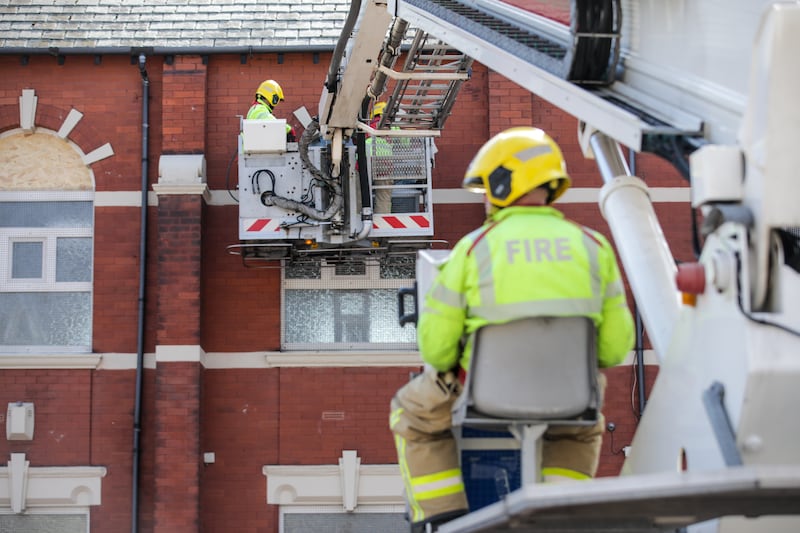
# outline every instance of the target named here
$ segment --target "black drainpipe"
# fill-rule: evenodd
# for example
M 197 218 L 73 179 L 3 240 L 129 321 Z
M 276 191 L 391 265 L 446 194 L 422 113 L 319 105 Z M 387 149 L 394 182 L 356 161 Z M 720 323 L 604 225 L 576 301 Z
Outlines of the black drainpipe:
M 149 81 L 145 65 L 146 58 L 144 54 L 140 54 L 138 64 L 142 82 L 142 155 L 141 200 L 140 260 L 138 307 L 137 354 L 133 432 L 132 502 L 131 533 L 138 533 L 138 502 L 140 467 L 140 446 L 144 352 L 145 316 L 147 229 L 148 189 L 148 167 L 149 97 Z

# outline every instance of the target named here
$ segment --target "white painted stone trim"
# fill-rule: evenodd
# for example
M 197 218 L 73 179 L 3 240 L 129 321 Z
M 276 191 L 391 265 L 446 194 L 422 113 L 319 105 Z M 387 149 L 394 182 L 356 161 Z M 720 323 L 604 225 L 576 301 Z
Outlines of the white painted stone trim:
M 20 126 L 22 130 L 28 133 L 34 132 L 35 124 L 35 118 L 38 99 L 33 89 L 23 89 L 22 94 L 19 98 Z
M 155 369 L 158 362 L 199 362 L 207 369 L 273 368 L 288 367 L 419 367 L 423 364 L 418 351 L 405 352 L 385 351 L 344 352 L 205 352 L 198 346 L 163 346 L 157 348 L 157 353 L 144 353 L 144 368 Z M 0 369 L 74 369 L 129 370 L 136 368 L 137 353 L 106 353 L 99 354 L 0 354 Z M 659 361 L 652 350 L 644 350 L 644 364 L 657 366 Z M 632 350 L 619 366 L 633 365 L 635 354 Z
M 83 157 L 83 163 L 89 166 L 96 162 L 114 155 L 113 149 L 110 143 L 106 143 L 87 154 Z
M 106 467 L 90 466 L 60 467 L 32 467 L 26 459 L 24 453 L 12 453 L 6 467 L 0 467 L 0 509 L 9 509 L 13 512 L 20 513 L 32 508 L 41 507 L 83 507 L 101 504 L 101 481 L 107 472 Z
M 267 503 L 275 505 L 312 506 L 330 505 L 339 506 L 346 511 L 356 510 L 360 505 L 404 505 L 404 489 L 398 465 L 361 465 L 356 451 L 344 450 L 338 465 L 265 465 L 262 470 L 267 479 Z
M 66 140 L 71 132 L 80 121 L 83 117 L 83 114 L 74 108 L 70 110 L 68 115 L 57 132 L 57 136 L 61 138 Z
M 470 192 L 463 189 L 432 189 L 433 204 L 458 204 L 483 203 L 483 195 Z M 691 187 L 654 187 L 647 190 L 652 203 L 690 202 L 691 198 Z M 598 203 L 600 188 L 580 187 L 570 188 L 556 203 L 555 207 L 561 204 L 580 203 Z
M 159 158 L 159 185 L 192 185 L 206 182 L 206 162 L 203 154 L 179 154 L 175 155 L 164 155 Z
M 101 354 L 15 354 L 0 354 L 0 369 L 90 369 L 97 368 L 102 359 Z
M 194 362 L 198 363 L 202 362 L 205 353 L 199 345 L 160 345 L 156 346 L 155 359 L 156 365 L 160 362 Z

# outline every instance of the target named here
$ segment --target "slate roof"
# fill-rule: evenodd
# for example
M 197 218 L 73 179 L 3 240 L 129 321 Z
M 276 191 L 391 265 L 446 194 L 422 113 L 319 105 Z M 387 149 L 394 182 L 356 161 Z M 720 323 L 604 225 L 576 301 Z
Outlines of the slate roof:
M 193 49 L 238 50 L 251 48 L 255 51 L 275 49 L 333 49 L 350 8 L 350 0 L 294 0 L 286 1 L 232 0 L 11 0 L 0 5 L 0 53 L 48 51 L 57 48 L 64 51 L 94 51 L 119 52 L 142 47 L 165 51 L 176 51 Z

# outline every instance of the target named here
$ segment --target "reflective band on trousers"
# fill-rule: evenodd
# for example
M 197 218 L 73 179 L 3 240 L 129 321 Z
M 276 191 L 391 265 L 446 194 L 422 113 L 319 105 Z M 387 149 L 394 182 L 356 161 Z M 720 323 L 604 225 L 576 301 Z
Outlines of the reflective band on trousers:
M 398 408 L 390 414 L 390 429 L 394 428 L 394 427 L 399 421 L 402 414 L 404 412 L 404 408 Z
M 411 478 L 405 458 L 406 452 L 406 441 L 400 435 L 395 435 L 395 442 L 398 453 L 399 466 L 402 478 L 408 498 L 408 503 L 411 515 L 411 520 L 414 522 L 424 519 L 424 513 L 414 497 L 411 485 Z
M 583 473 L 573 470 L 564 468 L 554 467 L 547 467 L 542 469 L 542 477 L 551 476 L 555 476 L 567 478 L 575 480 L 586 480 L 591 479 L 591 477 Z
M 442 472 L 411 478 L 411 485 L 415 499 L 420 501 L 432 499 L 465 491 L 460 469 L 450 469 Z

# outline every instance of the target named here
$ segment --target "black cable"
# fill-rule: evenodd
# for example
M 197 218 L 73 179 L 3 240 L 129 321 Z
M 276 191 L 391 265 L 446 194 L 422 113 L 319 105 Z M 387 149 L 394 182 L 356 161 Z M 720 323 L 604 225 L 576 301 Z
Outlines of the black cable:
M 231 191 L 230 186 L 230 173 L 232 166 L 233 162 L 237 159 L 238 153 L 238 149 L 234 151 L 234 152 L 227 166 L 225 180 L 226 188 L 229 194 L 236 203 L 239 203 L 239 199 L 235 197 Z
M 625 446 L 617 450 L 614 450 L 614 430 L 607 428 L 610 435 L 610 450 L 614 455 L 618 455 L 624 453 Z
M 251 180 L 251 184 L 255 195 L 256 194 L 261 195 L 260 180 L 259 178 L 262 173 L 266 173 L 270 179 L 271 183 L 271 189 L 268 191 L 263 191 L 266 193 L 271 193 L 271 195 L 275 195 L 275 187 L 276 179 L 274 173 L 268 169 L 260 169 L 253 173 Z
M 679 140 L 677 136 L 671 136 L 670 139 L 673 156 L 671 159 L 676 167 L 687 182 L 691 183 L 691 177 L 690 166 L 685 155 L 685 149 L 679 144 Z M 690 213 L 692 237 L 692 248 L 695 259 L 699 258 L 702 252 L 702 245 L 700 241 L 697 218 L 697 210 L 692 206 L 690 201 Z
M 735 255 L 737 267 L 737 302 L 739 310 L 745 317 L 754 322 L 762 325 L 775 327 L 792 335 L 800 336 L 800 332 L 792 329 L 787 326 L 755 317 L 750 313 L 744 310 L 742 300 L 741 277 L 741 259 L 738 251 Z

